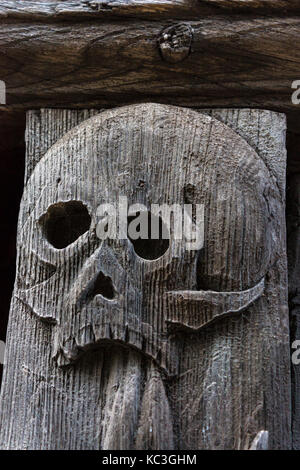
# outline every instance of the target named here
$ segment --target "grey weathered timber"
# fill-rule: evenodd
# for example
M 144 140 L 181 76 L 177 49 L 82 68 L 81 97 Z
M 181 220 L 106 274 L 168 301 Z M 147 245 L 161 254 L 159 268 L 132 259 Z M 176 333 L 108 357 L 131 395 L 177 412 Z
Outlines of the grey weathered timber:
M 0 401 L 1 425 L 0 448 L 45 449 L 250 449 L 258 436 L 268 436 L 269 449 L 289 448 L 291 444 L 289 354 L 285 235 L 285 118 L 281 114 L 261 110 L 206 110 L 201 113 L 187 109 L 155 104 L 142 104 L 101 112 L 94 110 L 35 110 L 28 114 L 26 184 L 19 216 L 17 273 L 8 329 L 6 364 Z M 125 194 L 131 203 L 184 203 L 204 205 L 204 239 L 202 248 L 197 251 L 187 251 L 183 241 L 175 240 L 171 229 L 168 249 L 153 260 L 151 243 L 138 255 L 135 243 L 130 240 L 100 241 L 96 235 L 96 209 L 101 202 L 113 202 Z

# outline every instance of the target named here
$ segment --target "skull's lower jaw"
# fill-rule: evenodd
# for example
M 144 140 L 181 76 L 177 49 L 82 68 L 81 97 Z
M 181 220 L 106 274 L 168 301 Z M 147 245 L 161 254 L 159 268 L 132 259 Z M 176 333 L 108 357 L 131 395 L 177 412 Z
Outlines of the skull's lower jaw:
M 152 360 L 167 376 L 176 374 L 177 364 L 174 363 L 174 358 L 170 363 L 170 357 L 175 357 L 171 352 L 172 343 L 162 339 L 155 333 L 150 325 L 145 323 L 141 323 L 139 328 L 131 328 L 127 323 L 125 326 L 111 323 L 103 323 L 99 325 L 89 325 L 82 328 L 81 334 L 64 339 L 57 337 L 56 346 L 53 358 L 58 367 L 67 367 L 76 364 L 86 353 L 96 351 L 114 346 L 124 349 L 130 349 L 138 352 L 146 358 Z

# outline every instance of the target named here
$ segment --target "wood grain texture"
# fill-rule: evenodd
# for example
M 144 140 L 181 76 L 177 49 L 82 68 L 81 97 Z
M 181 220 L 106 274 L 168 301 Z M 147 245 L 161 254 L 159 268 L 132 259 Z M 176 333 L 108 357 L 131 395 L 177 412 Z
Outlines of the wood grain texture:
M 290 408 L 289 351 L 284 220 L 284 181 L 281 174 L 285 164 L 284 135 L 285 121 L 283 116 L 269 111 L 236 110 L 206 110 L 204 114 L 181 108 L 150 104 L 108 110 L 95 116 L 96 111 L 45 110 L 32 112 L 28 116 L 27 139 L 27 182 L 20 211 L 17 276 L 9 326 L 7 362 L 1 395 L 1 447 L 6 448 L 117 449 L 174 447 L 179 449 L 248 448 L 262 429 L 269 431 L 269 448 L 290 448 Z M 123 191 L 134 200 L 145 203 L 167 201 L 203 202 L 205 207 L 205 245 L 199 254 L 185 251 L 173 258 L 172 247 L 159 260 L 149 261 L 137 257 L 131 245 L 114 243 L 100 247 L 92 228 L 65 249 L 55 249 L 46 240 L 38 225 L 49 208 L 61 201 L 82 201 L 93 214 L 102 198 L 115 197 Z M 255 285 L 265 278 L 264 293 L 241 313 L 230 314 L 197 333 L 187 333 L 181 324 L 171 331 L 164 320 L 172 310 L 165 293 L 176 290 L 217 291 L 227 298 L 230 291 L 244 291 Z M 87 294 L 100 270 L 112 279 L 117 298 L 111 301 L 98 295 L 93 299 Z M 149 423 L 153 424 L 154 434 L 149 433 Z
M 0 32 L 0 59 L 1 79 L 6 82 L 7 94 L 7 107 L 15 110 L 46 107 L 61 107 L 78 108 L 107 107 L 152 100 L 176 105 L 205 107 L 239 107 L 268 108 L 283 112 L 297 112 L 297 107 L 291 103 L 291 82 L 298 78 L 300 56 L 296 46 L 300 29 L 300 19 L 296 17 L 247 18 L 239 17 L 229 18 L 225 17 L 203 18 L 199 21 L 184 22 L 193 29 L 193 41 L 190 54 L 182 63 L 170 64 L 162 59 L 158 43 L 162 32 L 171 24 L 167 21 L 128 21 L 56 23 L 34 22 L 3 22 Z
M 81 122 L 101 112 L 101 110 L 67 110 L 59 109 L 55 111 L 55 119 L 53 119 L 53 111 L 50 109 L 43 109 L 39 111 L 31 111 L 27 113 L 27 121 L 25 137 L 26 146 L 25 171 L 24 182 L 26 183 L 36 165 L 46 153 L 49 148 L 66 133 Z
M 125 17 L 146 18 L 161 18 L 165 17 L 169 19 L 194 19 L 200 16 L 206 15 L 219 14 L 250 13 L 271 14 L 275 12 L 279 12 L 285 14 L 292 12 L 299 12 L 300 8 L 297 0 L 246 0 L 193 0 L 75 0 L 71 1 L 57 0 L 40 1 L 28 0 L 19 1 L 17 0 L 2 0 L 0 7 L 0 17 L 19 19 L 26 19 L 35 20 L 40 18 L 44 19 L 59 20 L 57 21 L 72 19 Z
M 280 416 L 286 415 L 286 406 L 290 408 L 289 376 L 288 323 L 286 318 L 284 339 L 280 340 L 281 344 L 286 343 L 283 364 L 279 366 L 278 377 L 283 374 L 287 386 L 285 397 L 277 401 L 277 392 L 274 388 L 277 379 L 265 382 L 266 377 L 260 379 L 254 362 L 259 361 L 265 375 L 267 363 L 279 364 L 277 359 L 271 359 L 282 355 L 269 347 L 267 337 L 276 326 L 269 324 L 267 318 L 258 314 L 259 319 L 249 326 L 245 317 L 242 315 L 243 327 L 238 319 L 226 319 L 224 323 L 216 324 L 203 332 L 203 340 L 206 344 L 207 351 L 197 363 L 205 363 L 205 372 L 197 365 L 191 366 L 192 362 L 187 359 L 193 356 L 200 344 L 192 341 L 193 335 L 186 340 L 186 352 L 185 357 L 188 362 L 189 374 L 183 374 L 182 382 L 183 390 L 195 390 L 194 394 L 182 400 L 184 404 L 188 400 L 188 406 L 185 405 L 185 419 L 182 424 L 186 427 L 187 449 L 192 442 L 196 445 L 194 439 L 200 439 L 204 448 L 224 448 L 219 439 L 212 430 L 216 425 L 226 448 L 249 448 L 255 433 L 251 437 L 254 421 L 257 428 L 270 430 L 270 425 L 266 425 L 267 421 L 276 426 L 271 407 L 266 404 L 268 400 L 258 384 L 261 379 L 264 384 L 262 388 L 268 387 L 275 392 L 273 397 L 276 408 L 281 407 Z M 268 111 L 258 110 L 215 110 L 204 111 L 227 125 L 244 138 L 258 153 L 271 171 L 277 181 L 283 202 L 285 196 L 285 144 L 284 117 Z M 286 292 L 286 264 L 285 256 L 279 256 L 277 263 L 273 267 L 277 273 L 271 271 L 269 280 L 273 279 L 277 286 L 281 285 Z M 287 430 L 287 441 L 282 445 L 275 437 L 277 431 L 269 433 L 269 448 L 288 448 L 290 444 L 290 417 L 282 427 Z M 275 310 L 283 308 L 282 314 L 286 317 L 286 293 L 282 289 L 277 299 Z M 224 423 L 224 416 L 231 414 L 232 420 L 231 424 L 234 428 L 236 437 L 230 443 L 230 432 Z M 235 399 L 235 388 L 243 387 L 243 402 Z M 256 345 L 261 341 L 267 341 L 260 354 L 256 349 Z M 207 425 L 197 430 L 197 420 L 199 416 Z M 266 322 L 262 330 L 254 332 L 261 320 Z M 248 387 L 252 388 L 253 395 L 246 398 Z M 282 249 L 285 253 L 285 237 L 283 233 Z M 248 378 L 242 379 L 240 374 L 246 373 L 248 369 Z M 197 392 L 200 381 L 202 385 L 202 394 Z M 249 403 L 249 409 L 256 410 L 247 412 L 244 404 Z M 256 306 L 257 302 L 250 310 L 253 316 Z M 174 398 L 180 394 L 175 386 Z M 254 350 L 255 361 L 250 359 Z M 266 406 L 266 411 L 261 411 L 264 407 L 263 402 Z M 276 171 L 276 164 L 281 165 Z M 236 395 L 241 397 L 239 390 Z M 228 363 L 228 353 L 231 358 Z M 244 419 L 244 425 L 239 421 Z M 234 360 L 238 355 L 239 361 Z M 264 296 L 270 295 L 266 291 Z M 210 357 L 214 358 L 210 364 Z M 251 331 L 247 331 L 248 325 Z

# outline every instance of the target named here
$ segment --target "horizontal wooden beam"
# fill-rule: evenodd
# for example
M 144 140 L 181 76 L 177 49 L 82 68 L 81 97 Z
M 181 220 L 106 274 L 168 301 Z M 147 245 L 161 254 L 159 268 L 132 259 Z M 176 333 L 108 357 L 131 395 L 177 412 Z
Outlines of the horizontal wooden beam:
M 300 78 L 300 51 L 297 46 L 300 34 L 300 18 L 234 18 L 218 17 L 183 23 L 193 34 L 190 54 L 180 63 L 170 63 L 164 60 L 160 52 L 159 41 L 170 23 L 166 21 L 132 21 L 88 22 L 67 24 L 55 23 L 3 23 L 0 30 L 0 80 L 6 81 L 7 105 L 16 109 L 25 109 L 45 107 L 103 107 L 142 101 L 156 101 L 188 106 L 221 107 L 261 107 L 286 112 L 298 110 L 291 100 L 292 91 L 291 82 Z M 172 22 L 176 34 L 177 22 Z
M 293 12 L 300 12 L 300 4 L 298 0 L 201 0 L 75 0 L 71 1 L 53 0 L 44 1 L 22 0 L 1 0 L 0 11 L 0 17 L 10 18 L 22 20 L 50 19 L 55 20 L 94 18 L 128 17 L 143 18 L 165 18 L 196 19 L 201 15 L 232 13 L 258 13 L 271 14 L 279 11 L 282 15 Z

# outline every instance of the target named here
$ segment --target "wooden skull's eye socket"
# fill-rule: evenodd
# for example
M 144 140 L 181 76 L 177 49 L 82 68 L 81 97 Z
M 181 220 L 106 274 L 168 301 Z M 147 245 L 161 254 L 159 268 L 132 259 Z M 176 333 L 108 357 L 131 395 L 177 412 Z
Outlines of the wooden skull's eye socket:
M 62 249 L 65 248 L 72 243 L 90 228 L 91 218 L 86 206 L 81 201 L 70 201 L 66 202 L 61 202 L 51 205 L 45 214 L 40 218 L 39 222 L 43 230 L 43 234 L 49 243 L 54 247 L 58 249 Z
M 136 216 L 128 216 L 128 237 L 132 243 L 136 254 L 140 257 L 147 260 L 154 260 L 159 258 L 165 254 L 169 247 L 169 232 L 161 217 L 155 215 L 150 212 L 138 212 Z M 140 233 L 140 237 L 133 236 L 133 233 Z

